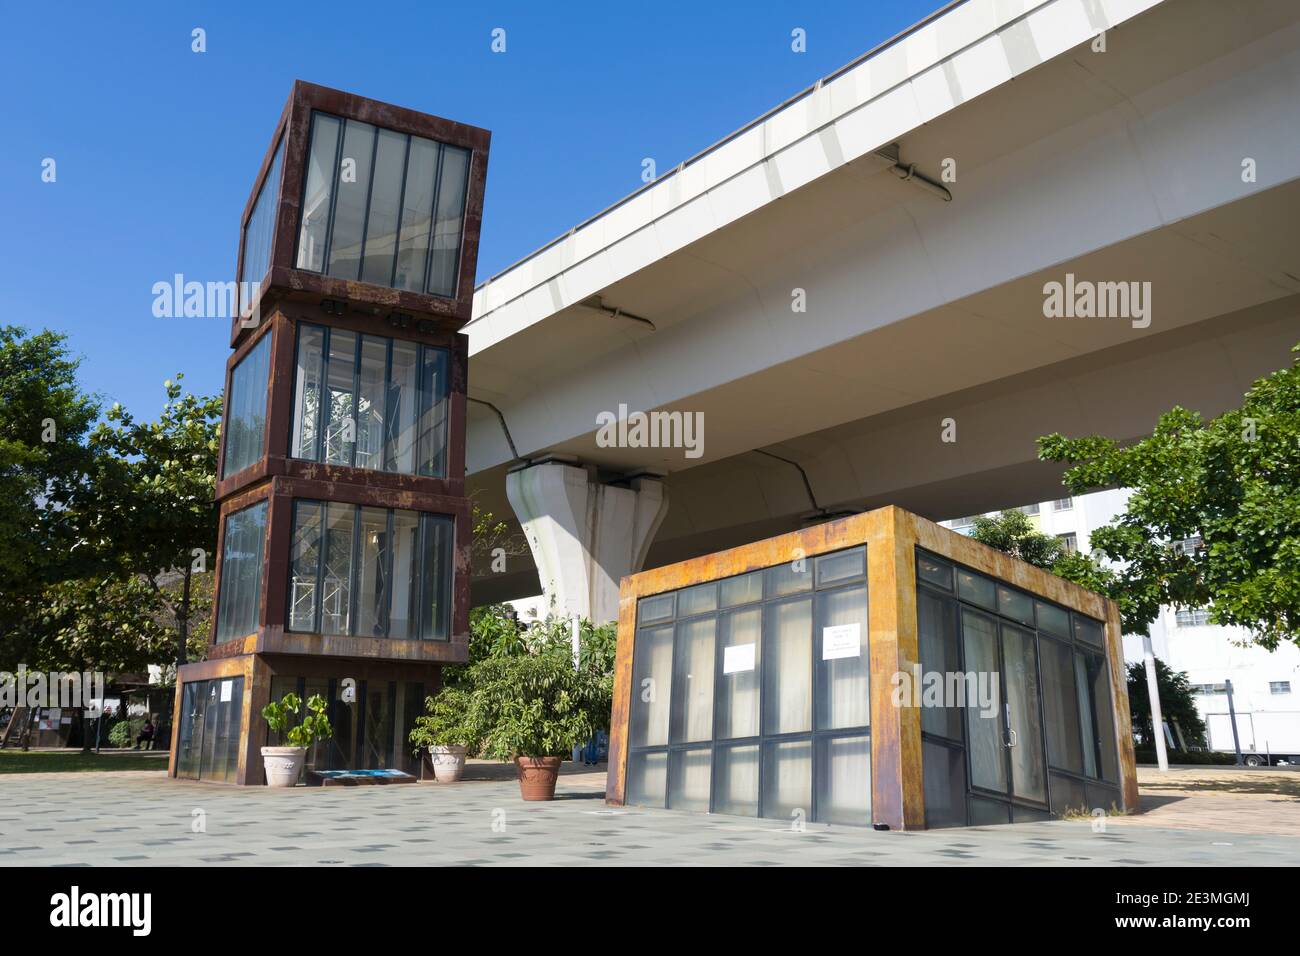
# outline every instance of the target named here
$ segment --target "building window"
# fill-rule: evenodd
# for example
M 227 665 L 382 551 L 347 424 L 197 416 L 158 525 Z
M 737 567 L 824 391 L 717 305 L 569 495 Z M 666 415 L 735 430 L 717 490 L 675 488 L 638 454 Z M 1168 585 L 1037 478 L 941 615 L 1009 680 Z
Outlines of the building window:
M 452 517 L 412 511 L 365 507 L 337 502 L 296 500 L 290 549 L 288 629 L 299 632 L 398 639 L 449 640 L 451 625 L 454 524 Z
M 798 812 L 817 822 L 870 824 L 869 659 L 865 549 L 860 547 L 816 557 L 797 570 L 790 563 L 639 600 L 633 664 L 634 695 L 630 715 L 626 801 L 634 804 L 790 820 Z
M 277 148 L 244 230 L 240 283 L 261 282 L 269 267 L 277 215 L 283 148 L 283 138 Z M 253 303 L 240 301 L 241 309 L 247 309 Z
M 952 530 L 962 530 L 974 526 L 975 516 L 968 516 L 955 519 L 951 523 Z
M 1176 626 L 1182 628 L 1204 626 L 1209 623 L 1209 613 L 1207 609 L 1198 608 L 1196 609 L 1177 609 L 1176 614 Z
M 1286 695 L 1291 693 L 1291 686 L 1290 681 L 1274 681 L 1269 683 L 1270 694 L 1275 695 Z
M 1190 556 L 1194 556 L 1198 551 L 1203 550 L 1205 546 L 1202 537 L 1198 535 L 1172 542 L 1171 547 L 1176 553 Z
M 258 461 L 262 455 L 265 431 L 271 333 L 265 333 L 261 339 L 235 367 L 231 375 L 230 393 L 226 398 L 227 410 L 225 426 L 222 478 L 231 476 Z
M 1226 694 L 1226 684 L 1222 683 L 1205 683 L 1203 684 L 1192 685 L 1193 692 L 1202 695 Z
M 264 500 L 250 507 L 226 516 L 223 541 L 216 641 L 221 642 L 247 636 L 258 631 L 261 575 L 268 504 Z
M 1030 505 L 1023 506 L 1017 509 L 1024 514 L 1029 515 L 1038 515 L 1040 512 L 1040 508 L 1039 504 L 1032 504 Z
M 449 351 L 427 345 L 301 323 L 298 332 L 291 455 L 296 458 L 375 470 L 445 477 L 447 472 L 450 360 Z
M 1072 497 L 1067 497 L 1055 500 L 1052 504 L 1054 511 L 1064 511 L 1071 510 L 1073 506 Z
M 313 115 L 295 267 L 344 279 L 451 298 L 456 296 L 463 220 L 471 155 L 469 150 L 315 111 Z
M 1058 540 L 1062 549 L 1066 553 L 1073 554 L 1078 552 L 1078 543 L 1076 533 L 1071 532 L 1057 535 Z

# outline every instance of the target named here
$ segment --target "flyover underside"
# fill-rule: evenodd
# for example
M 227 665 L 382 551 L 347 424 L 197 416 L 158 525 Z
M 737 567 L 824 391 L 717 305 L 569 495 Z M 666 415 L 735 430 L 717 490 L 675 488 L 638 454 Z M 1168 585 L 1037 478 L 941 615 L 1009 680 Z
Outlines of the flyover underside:
M 1291 347 L 1300 342 L 1300 295 L 1294 295 L 896 410 L 768 446 L 768 451 L 799 463 L 808 477 L 807 486 L 795 466 L 751 451 L 669 474 L 664 479 L 671 504 L 644 565 L 654 567 L 791 530 L 812 519 L 816 511 L 860 511 L 893 503 L 936 521 L 1063 496 L 1060 466 L 1038 461 L 1036 439 L 1055 430 L 1068 435 L 1099 433 L 1126 441 L 1149 434 L 1159 416 L 1177 403 L 1210 417 L 1236 405 L 1254 380 L 1288 364 Z M 505 573 L 476 573 L 474 602 L 528 596 L 541 590 L 527 554 L 510 557 Z M 480 507 L 511 521 L 503 467 L 472 477 Z

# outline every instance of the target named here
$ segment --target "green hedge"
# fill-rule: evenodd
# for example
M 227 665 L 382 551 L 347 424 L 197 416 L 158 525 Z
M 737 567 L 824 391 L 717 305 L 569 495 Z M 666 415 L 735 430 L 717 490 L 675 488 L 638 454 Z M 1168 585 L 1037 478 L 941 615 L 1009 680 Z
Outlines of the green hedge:
M 1235 755 L 1231 754 L 1207 751 L 1187 751 L 1169 750 L 1167 755 L 1169 764 L 1209 765 L 1232 765 L 1236 763 Z M 1145 764 L 1152 765 L 1157 764 L 1157 758 L 1154 749 L 1137 748 L 1135 752 L 1137 765 Z

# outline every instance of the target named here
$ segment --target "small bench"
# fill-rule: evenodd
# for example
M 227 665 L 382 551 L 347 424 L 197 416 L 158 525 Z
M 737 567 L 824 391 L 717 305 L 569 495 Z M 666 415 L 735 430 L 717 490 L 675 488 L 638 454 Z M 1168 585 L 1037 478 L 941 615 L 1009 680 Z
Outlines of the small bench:
M 417 783 L 417 778 L 402 771 L 391 769 L 381 769 L 377 770 L 344 770 L 310 771 L 307 782 L 309 786 L 339 786 L 382 785 L 408 783 Z

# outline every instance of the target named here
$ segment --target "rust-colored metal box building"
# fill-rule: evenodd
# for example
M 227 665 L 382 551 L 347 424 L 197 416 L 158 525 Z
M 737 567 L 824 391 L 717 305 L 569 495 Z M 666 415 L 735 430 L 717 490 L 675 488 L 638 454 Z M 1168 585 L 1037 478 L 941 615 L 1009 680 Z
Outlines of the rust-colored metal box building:
M 1136 810 L 1137 790 L 1118 608 L 1114 602 L 896 507 L 887 507 L 622 579 L 607 802 L 777 819 L 911 829 L 1043 819 L 1072 810 Z
M 297 81 L 283 112 L 242 217 L 237 267 L 239 307 L 232 323 L 216 498 L 220 513 L 212 640 L 206 660 L 179 668 L 170 768 L 172 776 L 251 784 L 264 782 L 259 748 L 268 743 L 261 707 L 288 691 L 325 696 L 336 737 L 308 755 L 309 769 L 410 768 L 405 736 L 445 664 L 467 660 L 471 511 L 464 484 L 467 337 L 460 331 L 470 317 L 490 135 L 484 130 L 323 87 Z

